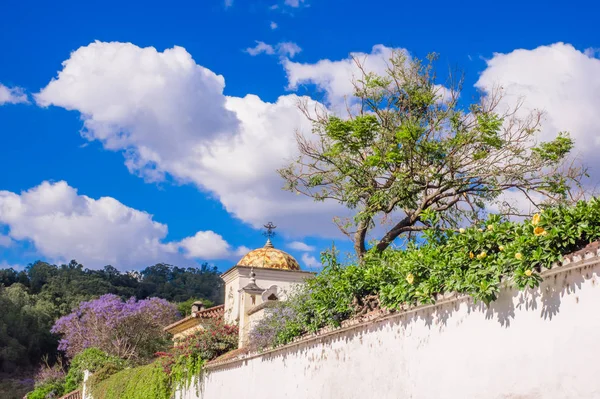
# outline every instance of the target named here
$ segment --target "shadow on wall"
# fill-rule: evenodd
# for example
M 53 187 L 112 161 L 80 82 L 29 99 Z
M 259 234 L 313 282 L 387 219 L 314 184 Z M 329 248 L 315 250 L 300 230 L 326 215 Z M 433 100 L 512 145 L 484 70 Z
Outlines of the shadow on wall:
M 549 321 L 560 312 L 561 302 L 565 295 L 577 292 L 585 281 L 591 280 L 592 285 L 596 285 L 599 277 L 598 272 L 593 270 L 598 261 L 596 258 L 593 265 L 584 266 L 577 263 L 545 271 L 542 275 L 544 279 L 537 288 L 521 291 L 511 287 L 504 287 L 501 291 L 499 298 L 488 306 L 481 302 L 475 304 L 471 297 L 463 296 L 448 299 L 445 303 L 423 306 L 402 312 L 394 313 L 365 322 L 316 334 L 274 350 L 259 354 L 262 362 L 268 362 L 279 358 L 284 366 L 290 355 L 294 359 L 306 357 L 309 361 L 305 369 L 315 367 L 318 362 L 332 356 L 340 356 L 342 351 L 335 349 L 336 344 L 347 343 L 356 339 L 362 344 L 362 336 L 384 330 L 395 330 L 399 339 L 417 320 L 423 320 L 428 329 L 435 328 L 444 331 L 451 316 L 466 304 L 467 310 L 462 317 L 456 319 L 457 326 L 471 313 L 482 313 L 488 321 L 495 319 L 502 327 L 509 328 L 515 317 L 515 309 L 533 311 L 539 311 L 539 317 Z M 228 370 L 244 367 L 253 356 L 248 358 L 211 367 L 205 372 Z M 317 355 L 312 351 L 318 347 L 322 349 Z M 328 350 L 321 344 L 325 343 L 332 344 Z M 572 270 L 567 270 L 570 266 L 574 266 Z M 199 378 L 204 382 L 206 378 Z

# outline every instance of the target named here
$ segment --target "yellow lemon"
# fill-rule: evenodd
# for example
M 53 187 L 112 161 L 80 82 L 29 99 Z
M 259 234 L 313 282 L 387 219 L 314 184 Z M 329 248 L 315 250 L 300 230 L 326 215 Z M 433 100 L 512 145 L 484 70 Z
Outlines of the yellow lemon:
M 504 246 L 502 245 L 499 246 L 499 251 L 504 251 Z
M 541 215 L 538 213 L 537 213 L 533 215 L 531 223 L 534 227 L 535 226 L 539 223 L 541 219 Z
M 527 277 L 528 275 L 528 277 L 532 275 L 533 272 L 531 272 L 533 271 L 529 269 L 524 272 Z
M 521 253 L 517 253 L 516 252 L 515 257 L 517 260 L 521 260 L 522 259 L 522 255 Z
M 410 284 L 412 285 L 414 281 L 414 275 L 411 273 L 409 273 L 406 278 L 406 281 Z
M 546 232 L 543 227 L 539 226 L 534 228 L 534 235 L 537 236 L 542 236 L 547 234 L 547 230 Z
M 487 256 L 486 252 L 482 252 L 478 255 L 477 256 L 478 259 L 483 259 Z
M 487 226 L 487 230 L 492 231 L 494 229 L 494 225 L 491 224 Z
M 464 228 L 460 228 L 459 231 L 461 234 L 464 233 L 465 233 L 465 229 Z
M 469 255 L 469 256 L 472 260 L 475 256 L 473 252 L 470 252 Z

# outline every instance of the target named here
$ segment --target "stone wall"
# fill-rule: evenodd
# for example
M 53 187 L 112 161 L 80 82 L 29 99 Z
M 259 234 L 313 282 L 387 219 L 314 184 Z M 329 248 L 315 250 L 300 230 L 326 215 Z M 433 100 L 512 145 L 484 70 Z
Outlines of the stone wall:
M 544 280 L 537 289 L 522 292 L 509 288 L 503 289 L 500 298 L 488 308 L 482 304 L 474 304 L 469 297 L 450 297 L 442 299 L 435 306 L 421 306 L 399 314 L 392 314 L 309 337 L 273 351 L 210 364 L 196 386 L 180 393 L 178 399 L 279 398 L 429 398 L 434 399 L 457 398 L 519 398 L 600 398 L 600 289 L 599 284 L 600 260 L 595 248 L 593 253 L 584 254 L 543 273 Z

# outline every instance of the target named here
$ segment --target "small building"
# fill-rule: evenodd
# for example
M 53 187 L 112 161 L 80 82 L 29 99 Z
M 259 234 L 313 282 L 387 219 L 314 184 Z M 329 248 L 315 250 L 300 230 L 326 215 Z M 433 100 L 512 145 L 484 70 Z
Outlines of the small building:
M 294 287 L 303 283 L 305 279 L 314 275 L 312 272 L 302 271 L 296 259 L 286 252 L 275 248 L 269 237 L 264 247 L 253 250 L 247 254 L 235 265 L 221 275 L 225 285 L 225 293 L 224 304 L 204 310 L 200 302 L 197 308 L 193 307 L 191 315 L 166 327 L 165 331 L 173 334 L 173 339 L 176 340 L 202 328 L 202 324 L 216 317 L 223 317 L 226 324 L 239 325 L 239 348 L 247 345 L 249 333 L 255 323 L 263 317 L 266 308 L 281 300 L 285 300 Z
M 220 305 L 209 308 L 205 308 L 202 302 L 197 301 L 192 304 L 192 310 L 190 315 L 165 327 L 163 330 L 173 335 L 173 341 L 175 341 L 185 337 L 199 330 L 203 329 L 203 324 L 213 319 L 223 317 L 224 305 Z

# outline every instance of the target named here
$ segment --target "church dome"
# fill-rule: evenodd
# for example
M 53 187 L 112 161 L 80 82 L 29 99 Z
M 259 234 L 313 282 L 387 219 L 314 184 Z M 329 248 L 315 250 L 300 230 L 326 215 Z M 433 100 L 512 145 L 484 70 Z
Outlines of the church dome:
M 274 248 L 269 238 L 263 248 L 260 248 L 253 250 L 244 256 L 237 264 L 239 266 L 244 266 L 260 268 L 267 268 L 289 270 L 300 270 L 300 267 L 296 259 L 289 254 L 283 251 Z

